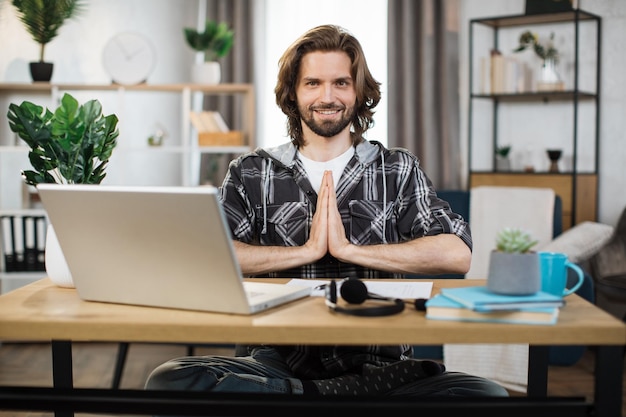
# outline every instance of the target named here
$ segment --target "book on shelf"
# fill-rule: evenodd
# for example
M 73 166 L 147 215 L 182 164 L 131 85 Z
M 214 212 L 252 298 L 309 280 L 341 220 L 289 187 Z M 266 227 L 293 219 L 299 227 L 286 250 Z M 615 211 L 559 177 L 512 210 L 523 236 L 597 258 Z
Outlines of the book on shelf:
M 552 294 L 540 291 L 530 295 L 504 295 L 495 293 L 491 291 L 485 286 L 472 286 L 469 287 L 445 288 L 441 290 L 441 294 L 461 304 L 471 310 L 483 312 L 495 311 L 518 310 L 533 308 L 557 308 L 563 306 L 565 302 L 563 298 Z
M 190 120 L 198 134 L 198 142 L 199 146 L 242 146 L 244 141 L 243 138 L 243 132 L 230 130 L 220 113 L 216 111 L 204 111 L 200 112 L 190 112 Z
M 219 112 L 213 111 L 203 111 L 201 112 L 190 112 L 190 118 L 191 122 L 198 132 L 208 132 L 213 133 L 218 132 L 223 133 L 231 131 Z
M 486 58 L 481 59 L 480 64 L 479 84 L 480 92 L 484 94 L 509 94 L 529 92 L 532 91 L 532 70 L 525 62 L 512 55 L 503 55 L 500 51 L 492 50 L 488 59 Z
M 433 297 L 426 302 L 426 318 L 437 320 L 461 321 L 499 323 L 520 324 L 541 324 L 550 325 L 556 323 L 560 311 L 558 307 L 538 308 L 529 308 L 510 311 L 511 310 L 499 311 L 490 311 L 484 312 L 472 310 L 457 302 L 443 295 L 439 294 Z

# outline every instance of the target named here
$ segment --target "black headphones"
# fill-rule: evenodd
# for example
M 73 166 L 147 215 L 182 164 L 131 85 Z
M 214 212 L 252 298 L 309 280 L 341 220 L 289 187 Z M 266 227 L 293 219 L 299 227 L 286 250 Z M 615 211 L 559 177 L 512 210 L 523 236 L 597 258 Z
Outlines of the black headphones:
M 395 299 L 383 297 L 375 294 L 369 293 L 365 284 L 361 280 L 354 278 L 343 279 L 341 286 L 340 293 L 342 298 L 350 304 L 361 304 L 367 299 L 384 301 L 394 303 L 391 305 L 386 305 L 374 307 L 356 308 L 344 308 L 337 306 L 337 285 L 334 279 L 329 284 L 325 286 L 326 300 L 326 305 L 332 310 L 341 313 L 358 316 L 386 316 L 396 314 L 402 312 L 405 307 L 405 302 L 401 299 Z

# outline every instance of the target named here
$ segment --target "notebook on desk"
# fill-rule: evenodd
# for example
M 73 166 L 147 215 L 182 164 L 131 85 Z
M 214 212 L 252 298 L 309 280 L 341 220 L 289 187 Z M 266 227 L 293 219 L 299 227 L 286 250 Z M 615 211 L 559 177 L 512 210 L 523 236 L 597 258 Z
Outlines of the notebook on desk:
M 244 282 L 232 243 L 230 234 L 215 187 L 167 187 L 40 184 L 37 188 L 63 252 L 79 296 L 84 300 L 238 314 L 252 314 L 310 295 L 310 287 L 270 283 Z

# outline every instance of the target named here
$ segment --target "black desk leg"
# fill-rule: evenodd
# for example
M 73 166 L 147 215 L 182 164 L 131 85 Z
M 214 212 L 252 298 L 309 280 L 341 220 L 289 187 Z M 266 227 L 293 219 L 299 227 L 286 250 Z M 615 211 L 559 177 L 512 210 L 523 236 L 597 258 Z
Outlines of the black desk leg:
M 547 397 L 548 376 L 549 354 L 549 346 L 531 346 L 529 348 L 528 375 L 528 384 L 527 395 L 530 397 Z
M 599 416 L 614 417 L 620 417 L 622 404 L 622 372 L 624 365 L 623 351 L 624 346 L 598 346 L 596 351 L 595 364 L 595 403 L 596 411 L 595 415 Z
M 53 377 L 53 388 L 73 388 L 73 382 L 72 347 L 70 341 L 60 341 L 52 340 L 52 355 Z M 55 411 L 55 417 L 72 417 L 74 412 L 65 412 Z

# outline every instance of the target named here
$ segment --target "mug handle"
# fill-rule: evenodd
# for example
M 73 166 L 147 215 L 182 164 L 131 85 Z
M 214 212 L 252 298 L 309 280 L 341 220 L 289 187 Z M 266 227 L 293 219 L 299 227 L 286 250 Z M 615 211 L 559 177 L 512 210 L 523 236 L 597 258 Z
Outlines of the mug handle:
M 582 285 L 584 281 L 584 273 L 582 269 L 577 265 L 571 262 L 567 261 L 566 262 L 564 267 L 569 268 L 575 271 L 578 277 L 578 281 L 577 282 L 573 287 L 568 289 L 566 288 L 564 291 L 563 296 L 566 296 L 571 294 L 578 290 Z

